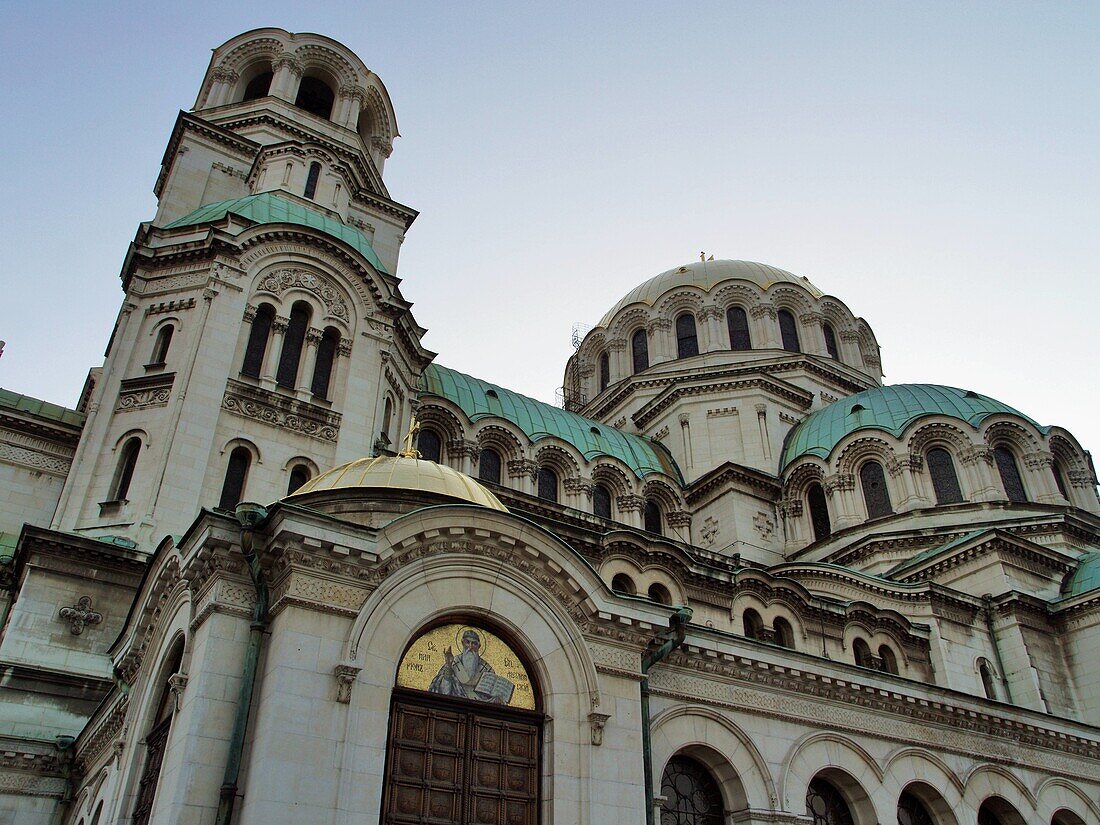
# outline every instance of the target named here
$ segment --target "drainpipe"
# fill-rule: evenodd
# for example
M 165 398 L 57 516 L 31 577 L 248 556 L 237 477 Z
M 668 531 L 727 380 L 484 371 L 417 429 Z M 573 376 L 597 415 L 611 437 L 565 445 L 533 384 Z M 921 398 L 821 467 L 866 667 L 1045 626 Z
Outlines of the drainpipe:
M 669 631 L 652 640 L 642 658 L 641 664 L 642 678 L 640 685 L 641 695 L 641 719 L 644 768 L 644 779 L 646 798 L 646 825 L 654 825 L 654 786 L 651 759 L 651 740 L 648 671 L 683 644 L 686 632 L 686 627 L 692 616 L 692 609 L 682 606 L 669 619 Z
M 73 786 L 72 769 L 74 737 L 67 735 L 59 735 L 54 738 L 57 751 L 57 759 L 63 782 L 63 794 L 57 805 L 56 811 L 57 815 L 56 821 L 57 825 L 64 823 L 65 817 L 73 798 Z
M 234 723 L 220 794 L 216 825 L 227 825 L 231 822 L 238 789 L 238 783 L 245 736 L 264 633 L 267 627 L 268 593 L 267 585 L 253 546 L 254 530 L 267 516 L 267 508 L 254 503 L 242 502 L 235 508 L 235 515 L 241 526 L 241 546 L 255 590 L 256 598 L 250 630 Z
M 994 625 L 993 606 L 993 596 L 989 594 L 982 595 L 983 612 L 991 641 L 996 664 L 1001 676 L 1002 685 L 1004 689 L 1007 702 L 1014 704 L 1012 697 L 1011 690 L 1002 658 L 998 640 Z

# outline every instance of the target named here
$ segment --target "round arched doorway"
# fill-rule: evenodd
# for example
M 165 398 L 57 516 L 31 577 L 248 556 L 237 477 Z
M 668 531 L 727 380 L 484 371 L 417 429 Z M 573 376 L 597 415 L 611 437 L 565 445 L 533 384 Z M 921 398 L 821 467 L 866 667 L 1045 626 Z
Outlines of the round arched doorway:
M 539 692 L 524 661 L 511 642 L 482 620 L 451 618 L 419 632 L 401 657 L 392 696 L 383 797 L 384 825 L 423 822 L 460 825 L 483 822 L 534 825 L 539 822 L 539 787 L 544 720 Z

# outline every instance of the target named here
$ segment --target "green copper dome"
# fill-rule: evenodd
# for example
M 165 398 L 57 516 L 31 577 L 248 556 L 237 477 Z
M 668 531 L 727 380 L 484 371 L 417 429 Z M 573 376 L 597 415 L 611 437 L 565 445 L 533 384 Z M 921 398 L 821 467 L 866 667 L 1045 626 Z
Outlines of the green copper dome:
M 864 429 L 880 429 L 899 437 L 910 424 L 922 417 L 940 415 L 964 421 L 976 428 L 982 420 L 991 415 L 1003 413 L 1023 418 L 1042 431 L 1046 429 L 1010 406 L 978 393 L 947 386 L 927 384 L 901 384 L 875 388 L 839 400 L 807 417 L 787 435 L 780 467 L 781 472 L 795 459 L 805 455 L 827 458 L 835 446 L 850 433 Z
M 287 223 L 310 227 L 340 240 L 360 252 L 377 271 L 388 274 L 366 236 L 355 228 L 344 224 L 339 220 L 285 197 L 269 192 L 257 194 L 205 205 L 183 217 L 168 224 L 165 228 L 176 228 L 220 221 L 229 213 L 258 224 Z
M 1068 575 L 1062 587 L 1062 593 L 1067 597 L 1077 596 L 1100 588 L 1100 552 L 1089 552 L 1079 558 L 1076 569 Z

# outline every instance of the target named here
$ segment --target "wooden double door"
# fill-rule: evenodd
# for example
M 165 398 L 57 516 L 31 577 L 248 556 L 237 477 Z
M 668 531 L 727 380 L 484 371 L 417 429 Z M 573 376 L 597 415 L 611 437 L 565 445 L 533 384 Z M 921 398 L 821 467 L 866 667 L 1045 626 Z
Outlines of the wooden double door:
M 383 825 L 538 825 L 538 808 L 542 719 L 537 714 L 495 707 L 484 703 L 417 695 L 413 692 L 396 690 L 392 706 L 384 792 Z

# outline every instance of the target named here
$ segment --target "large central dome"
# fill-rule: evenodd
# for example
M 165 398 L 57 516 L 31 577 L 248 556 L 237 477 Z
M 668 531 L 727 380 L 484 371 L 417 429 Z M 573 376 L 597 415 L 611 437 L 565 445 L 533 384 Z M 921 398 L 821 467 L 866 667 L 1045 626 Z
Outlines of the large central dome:
M 766 264 L 737 260 L 715 260 L 694 262 L 662 272 L 639 285 L 624 296 L 600 321 L 600 326 L 606 327 L 617 312 L 631 304 L 640 303 L 651 306 L 663 295 L 670 290 L 686 286 L 695 286 L 707 292 L 718 283 L 735 279 L 752 281 L 764 289 L 780 282 L 796 283 L 806 289 L 815 297 L 822 297 L 823 293 L 814 286 L 805 278 Z

